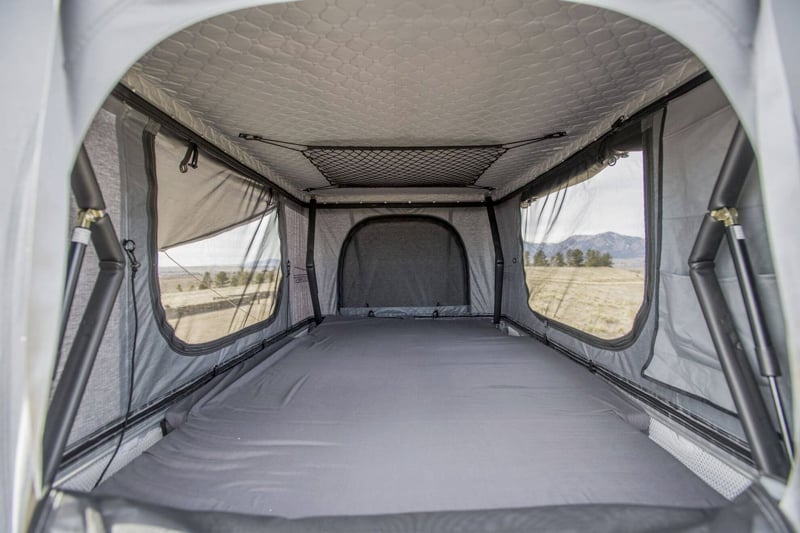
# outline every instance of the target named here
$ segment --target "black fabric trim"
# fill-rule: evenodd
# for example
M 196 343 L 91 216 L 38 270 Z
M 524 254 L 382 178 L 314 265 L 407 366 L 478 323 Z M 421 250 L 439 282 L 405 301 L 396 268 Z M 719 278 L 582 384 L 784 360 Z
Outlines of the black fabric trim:
M 75 443 L 66 451 L 60 464 L 60 469 L 66 468 L 85 457 L 104 444 L 117 436 L 127 427 L 127 432 L 169 406 L 188 396 L 217 377 L 224 374 L 238 365 L 252 358 L 295 333 L 314 324 L 313 318 L 310 317 L 283 331 L 251 346 L 228 361 L 222 363 L 191 381 L 144 405 L 131 413 L 127 423 L 121 418 L 102 427 L 92 434 Z M 269 353 L 265 359 L 273 354 Z
M 288 274 L 283 257 L 280 262 L 281 278 L 276 288 L 276 299 L 272 315 L 262 321 L 215 340 L 204 343 L 190 344 L 177 337 L 174 330 L 167 320 L 165 311 L 161 302 L 160 289 L 158 282 L 158 250 L 157 239 L 158 217 L 157 201 L 158 187 L 156 172 L 155 133 L 151 131 L 149 125 L 144 128 L 142 135 L 143 149 L 145 157 L 145 168 L 148 180 L 147 208 L 148 222 L 148 247 L 149 263 L 148 282 L 154 319 L 162 335 L 173 350 L 180 355 L 193 356 L 207 355 L 233 343 L 238 339 L 265 328 L 274 322 L 278 317 Z M 278 220 L 282 254 L 285 237 L 283 229 L 285 222 L 282 210 L 278 208 Z
M 401 222 L 417 220 L 429 222 L 438 225 L 448 231 L 453 237 L 461 252 L 463 261 L 464 297 L 465 305 L 471 306 L 468 253 L 462 239 L 458 232 L 450 223 L 443 219 L 432 215 L 420 215 L 412 214 L 408 215 L 395 214 L 391 215 L 381 215 L 365 218 L 353 226 L 349 231 L 340 249 L 337 270 L 337 300 L 336 307 L 337 311 L 341 308 L 342 294 L 342 281 L 344 262 L 344 253 L 356 233 L 365 226 L 375 222 L 385 222 L 390 221 Z

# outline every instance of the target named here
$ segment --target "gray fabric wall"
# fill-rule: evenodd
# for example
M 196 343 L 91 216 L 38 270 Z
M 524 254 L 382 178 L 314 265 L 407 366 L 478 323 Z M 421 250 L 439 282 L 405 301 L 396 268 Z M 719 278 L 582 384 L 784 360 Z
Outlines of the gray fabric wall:
M 88 383 L 86 392 L 70 436 L 70 441 L 75 441 L 87 435 L 105 421 L 118 416 L 124 397 L 119 388 L 119 375 L 127 371 L 127 359 L 120 358 L 120 354 L 125 353 L 129 344 L 128 320 L 129 314 L 127 310 L 129 296 L 128 291 L 129 281 L 126 277 L 119 297 L 108 322 L 106 334 L 103 339 Z M 122 233 L 124 226 L 121 216 L 120 171 L 116 115 L 106 110 L 101 110 L 95 118 L 84 142 L 99 184 L 103 191 L 107 214 L 111 219 L 118 233 Z M 70 314 L 53 387 L 59 378 L 87 304 L 95 281 L 99 272 L 97 255 L 91 245 L 87 247 Z M 78 211 L 72 199 L 70 213 L 70 226 L 74 226 Z
M 468 260 L 471 314 L 487 314 L 492 312 L 494 299 L 494 253 L 486 209 L 480 207 L 464 208 L 393 208 L 318 209 L 317 213 L 315 245 L 315 265 L 319 288 L 320 305 L 323 314 L 337 314 L 337 277 L 340 252 L 347 234 L 354 225 L 369 217 L 389 215 L 424 215 L 436 217 L 452 225 L 463 240 Z
M 732 413 L 733 405 L 703 318 L 688 276 L 688 257 L 714 184 L 736 124 L 736 117 L 716 84 L 709 82 L 668 104 L 664 120 L 662 189 L 653 191 L 649 213 L 657 213 L 661 203 L 660 265 L 657 285 L 649 296 L 652 302 L 640 333 L 631 345 L 622 349 L 611 349 L 573 336 L 539 318 L 529 309 L 522 262 L 522 245 L 520 235 L 520 197 L 516 196 L 498 206 L 498 218 L 506 260 L 503 311 L 509 317 L 543 335 L 549 340 L 628 379 L 734 435 L 743 436 L 738 420 Z M 759 289 L 767 309 L 770 329 L 774 339 L 779 341 L 785 338 L 764 223 L 757 179 L 754 171 L 748 181 L 739 206 L 758 277 Z M 753 355 L 752 341 L 728 251 L 724 244 L 718 258 L 718 272 L 748 355 Z M 658 133 L 661 126 L 661 111 L 651 117 L 656 136 L 652 160 L 658 161 Z M 786 350 L 782 342 L 775 342 L 783 367 L 787 368 Z M 657 231 L 648 233 L 648 241 L 658 238 Z M 659 183 L 651 179 L 651 187 Z
M 126 107 L 117 105 L 113 108 L 118 112 L 116 134 L 119 140 L 119 179 L 122 201 L 119 214 L 112 213 L 112 219 L 120 237 L 134 240 L 136 244 L 136 255 L 141 265 L 135 280 L 139 325 L 134 380 L 133 410 L 160 398 L 248 349 L 265 338 L 285 330 L 289 325 L 287 281 L 282 282 L 279 289 L 280 295 L 275 319 L 262 329 L 240 337 L 205 355 L 183 355 L 170 346 L 159 327 L 153 304 L 149 276 L 155 275 L 155 263 L 148 245 L 150 218 L 148 214 L 148 180 L 145 168 L 142 134 L 148 123 L 146 117 Z M 128 390 L 131 330 L 110 330 L 105 337 L 121 339 L 122 347 L 118 350 L 101 350 L 96 363 L 70 439 L 73 444 L 89 434 L 123 416 Z M 129 275 L 120 292 L 117 306 L 123 305 L 125 313 L 131 313 Z M 281 228 L 283 256 L 286 257 L 285 210 L 281 210 Z M 304 234 L 303 220 L 293 220 L 294 233 Z M 302 309 L 303 296 L 298 298 L 298 308 Z M 284 259 L 284 281 L 286 276 Z M 94 128 L 89 137 L 95 134 Z
M 289 299 L 290 324 L 295 324 L 313 315 L 313 311 L 306 267 L 307 236 L 308 226 L 308 210 L 289 200 L 283 198 L 282 203 L 286 233 L 285 241 L 286 245 L 285 263 L 289 272 L 287 276 Z
M 245 178 L 222 163 L 210 157 L 200 148 L 196 168 L 188 167 L 186 172 L 181 172 L 179 167 L 190 143 L 167 132 L 159 132 L 155 139 L 156 161 L 156 175 L 158 179 L 157 210 L 158 216 L 157 241 L 158 249 L 162 251 L 179 245 L 206 238 L 256 218 L 273 207 L 270 191 L 249 179 Z M 203 211 L 199 217 L 198 209 Z
M 709 83 L 671 103 L 667 115 L 664 136 L 664 213 L 658 307 L 660 327 L 654 344 L 652 360 L 643 373 L 648 377 L 691 394 L 702 397 L 731 412 L 735 409 L 690 280 L 687 259 L 701 221 L 706 212 L 709 197 L 737 123 L 737 118 L 723 94 L 715 84 Z M 783 369 L 788 369 L 784 325 L 779 302 L 757 173 L 754 165 L 737 206 L 756 274 L 759 293 L 765 306 L 769 328 Z M 742 343 L 755 369 L 755 351 L 732 260 L 725 242 L 717 257 L 717 273 Z

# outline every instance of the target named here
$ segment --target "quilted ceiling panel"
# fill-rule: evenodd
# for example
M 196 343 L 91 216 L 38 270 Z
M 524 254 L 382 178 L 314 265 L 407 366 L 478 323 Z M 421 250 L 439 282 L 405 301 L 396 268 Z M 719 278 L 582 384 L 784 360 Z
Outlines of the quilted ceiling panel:
M 296 190 L 329 186 L 328 182 L 301 153 L 237 138 L 240 131 L 304 145 L 423 146 L 502 144 L 564 130 L 569 135 L 506 152 L 475 183 L 504 193 L 531 180 L 604 132 L 619 116 L 630 114 L 703 70 L 700 63 L 690 52 L 662 32 L 614 12 L 553 0 L 428 0 L 400 2 L 377 0 L 307 0 L 248 9 L 213 18 L 185 29 L 155 47 L 132 68 L 123 82 L 160 107 L 181 107 L 199 131 L 210 131 L 259 161 Z

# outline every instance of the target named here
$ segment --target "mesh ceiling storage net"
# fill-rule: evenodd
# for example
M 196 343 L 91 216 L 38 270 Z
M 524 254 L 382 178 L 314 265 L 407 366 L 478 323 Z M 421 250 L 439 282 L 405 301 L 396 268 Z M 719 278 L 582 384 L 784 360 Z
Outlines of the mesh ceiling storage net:
M 248 141 L 254 141 L 286 150 L 301 153 L 333 187 L 428 187 L 473 186 L 489 168 L 509 150 L 567 136 L 566 131 L 557 131 L 541 136 L 503 144 L 430 146 L 333 146 L 313 145 L 305 146 L 297 143 L 266 138 L 259 135 L 242 132 L 237 136 Z
M 488 168 L 507 151 L 506 147 L 499 145 L 468 147 L 310 147 L 302 152 L 332 185 L 368 187 L 397 186 L 472 186 Z

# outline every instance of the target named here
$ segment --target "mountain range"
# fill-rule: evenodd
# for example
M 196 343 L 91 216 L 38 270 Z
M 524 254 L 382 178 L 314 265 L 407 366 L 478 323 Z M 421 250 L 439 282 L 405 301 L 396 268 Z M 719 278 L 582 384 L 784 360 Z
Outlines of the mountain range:
M 646 252 L 644 238 L 620 234 L 613 232 L 605 232 L 594 235 L 574 235 L 558 243 L 542 243 L 524 242 L 524 248 L 532 257 L 540 248 L 549 258 L 559 251 L 564 253 L 569 249 L 581 249 L 584 253 L 589 249 L 594 249 L 602 253 L 609 253 L 613 259 L 644 259 Z

